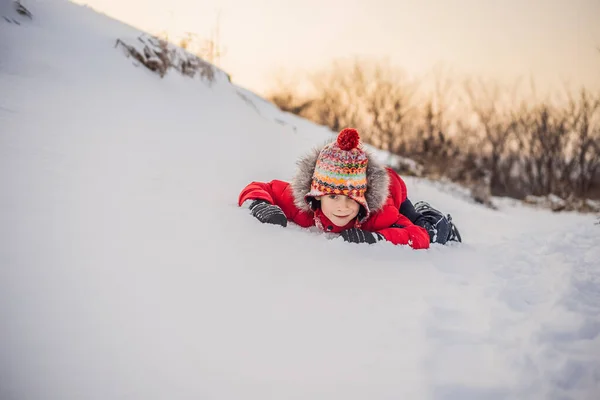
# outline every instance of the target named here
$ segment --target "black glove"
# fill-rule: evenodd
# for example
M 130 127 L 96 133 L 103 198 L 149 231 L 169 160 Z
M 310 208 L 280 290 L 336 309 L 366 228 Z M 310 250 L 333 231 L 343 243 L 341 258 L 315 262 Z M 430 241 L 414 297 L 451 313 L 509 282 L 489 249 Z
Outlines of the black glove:
M 251 213 L 255 217 L 260 221 L 264 223 L 274 224 L 279 225 L 285 227 L 287 226 L 287 218 L 280 207 L 276 205 L 273 205 L 264 200 L 259 199 L 252 202 L 250 206 Z
M 341 232 L 340 234 L 346 242 L 355 243 L 364 243 L 373 244 L 381 240 L 385 240 L 384 236 L 379 233 L 375 232 L 371 232 L 356 228 L 352 228 Z

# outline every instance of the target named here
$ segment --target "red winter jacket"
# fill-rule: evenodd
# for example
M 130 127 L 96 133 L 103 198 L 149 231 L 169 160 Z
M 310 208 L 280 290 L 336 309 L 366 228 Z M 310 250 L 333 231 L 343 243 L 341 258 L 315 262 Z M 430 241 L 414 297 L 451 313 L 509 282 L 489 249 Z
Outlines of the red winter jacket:
M 429 249 L 430 241 L 428 233 L 424 228 L 415 225 L 406 217 L 399 212 L 400 205 L 407 197 L 407 191 L 405 183 L 397 173 L 389 168 L 385 168 L 387 178 L 381 182 L 381 186 L 387 195 L 377 204 L 369 206 L 371 214 L 367 220 L 360 224 L 355 221 L 344 227 L 335 226 L 318 208 L 315 212 L 308 207 L 303 207 L 304 200 L 301 196 L 309 191 L 309 179 L 310 171 L 306 171 L 303 178 L 291 183 L 279 180 L 273 180 L 269 182 L 252 182 L 243 189 L 239 196 L 238 203 L 240 207 L 247 200 L 262 199 L 281 208 L 288 219 L 302 227 L 320 226 L 328 232 L 339 233 L 346 229 L 357 226 L 364 230 L 382 234 L 386 240 L 397 245 L 409 245 L 415 249 Z M 376 183 L 374 178 L 369 180 L 369 186 Z

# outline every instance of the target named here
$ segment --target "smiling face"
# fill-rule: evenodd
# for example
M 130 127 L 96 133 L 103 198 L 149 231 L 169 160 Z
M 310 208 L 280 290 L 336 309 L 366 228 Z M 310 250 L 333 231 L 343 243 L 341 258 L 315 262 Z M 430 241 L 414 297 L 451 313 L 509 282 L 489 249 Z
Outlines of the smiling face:
M 346 225 L 357 216 L 360 210 L 360 205 L 354 200 L 344 195 L 335 195 L 331 194 L 315 198 L 321 202 L 321 210 L 330 221 L 338 227 L 342 227 Z

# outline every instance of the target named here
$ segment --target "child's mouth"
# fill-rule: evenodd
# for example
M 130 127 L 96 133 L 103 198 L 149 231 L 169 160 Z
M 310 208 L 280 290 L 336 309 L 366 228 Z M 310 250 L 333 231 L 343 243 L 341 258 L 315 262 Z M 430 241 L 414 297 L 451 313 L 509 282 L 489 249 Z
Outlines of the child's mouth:
M 344 215 L 342 216 L 334 214 L 335 217 L 342 219 L 346 218 L 350 215 Z

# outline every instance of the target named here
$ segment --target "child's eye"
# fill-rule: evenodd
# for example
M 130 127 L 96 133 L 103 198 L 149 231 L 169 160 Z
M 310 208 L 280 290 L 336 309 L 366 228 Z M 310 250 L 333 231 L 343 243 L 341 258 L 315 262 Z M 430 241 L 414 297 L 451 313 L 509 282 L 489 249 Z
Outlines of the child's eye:
M 331 194 L 330 193 L 329 198 L 335 200 L 337 197 L 337 195 L 333 194 Z

